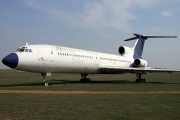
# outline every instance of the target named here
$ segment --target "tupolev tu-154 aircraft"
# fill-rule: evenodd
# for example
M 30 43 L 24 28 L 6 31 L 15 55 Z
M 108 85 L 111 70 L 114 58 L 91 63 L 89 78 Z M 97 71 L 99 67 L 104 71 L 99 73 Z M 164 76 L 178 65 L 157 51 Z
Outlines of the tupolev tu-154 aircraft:
M 81 81 L 85 82 L 89 82 L 91 80 L 86 76 L 89 74 L 113 74 L 134 73 L 137 77 L 136 82 L 145 82 L 145 79 L 142 79 L 142 74 L 146 74 L 154 72 L 169 72 L 167 73 L 176 72 L 180 72 L 180 70 L 164 69 L 152 69 L 149 65 L 147 61 L 142 58 L 142 54 L 145 41 L 149 38 L 177 38 L 177 36 L 150 36 L 146 35 L 134 34 L 136 36 L 125 40 L 126 41 L 137 40 L 132 48 L 125 46 L 119 46 L 119 54 L 121 55 L 116 55 L 104 53 L 90 51 L 77 49 L 58 46 L 41 44 L 35 45 L 26 45 L 18 48 L 15 52 L 11 53 L 5 57 L 2 61 L 5 65 L 11 68 L 19 70 L 37 73 L 41 73 L 43 77 L 43 82 L 42 82 L 44 86 L 48 86 L 48 82 L 44 79 L 48 76 L 51 76 L 51 73 L 77 73 L 81 74 Z

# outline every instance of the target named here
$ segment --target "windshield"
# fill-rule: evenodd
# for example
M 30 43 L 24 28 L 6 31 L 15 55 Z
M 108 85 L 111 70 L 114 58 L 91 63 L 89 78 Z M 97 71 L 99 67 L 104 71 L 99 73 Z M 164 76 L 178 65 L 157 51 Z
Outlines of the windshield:
M 19 48 L 15 51 L 18 52 L 32 52 L 32 50 L 27 48 L 28 47 L 23 47 Z

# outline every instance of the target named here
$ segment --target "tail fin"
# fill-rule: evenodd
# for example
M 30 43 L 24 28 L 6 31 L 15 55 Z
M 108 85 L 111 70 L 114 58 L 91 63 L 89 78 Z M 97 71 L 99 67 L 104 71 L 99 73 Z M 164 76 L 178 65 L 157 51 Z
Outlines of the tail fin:
M 150 36 L 138 34 L 133 34 L 137 37 L 130 38 L 123 41 L 129 41 L 137 39 L 137 40 L 132 48 L 134 51 L 133 57 L 134 59 L 141 58 L 142 58 L 142 56 L 145 40 L 147 40 L 149 38 L 177 38 L 177 36 Z
M 147 38 L 143 38 L 143 36 L 138 34 L 133 34 L 138 37 L 137 38 L 137 39 L 132 49 L 134 50 L 133 58 L 135 59 L 138 58 L 142 58 L 142 55 L 145 41 Z

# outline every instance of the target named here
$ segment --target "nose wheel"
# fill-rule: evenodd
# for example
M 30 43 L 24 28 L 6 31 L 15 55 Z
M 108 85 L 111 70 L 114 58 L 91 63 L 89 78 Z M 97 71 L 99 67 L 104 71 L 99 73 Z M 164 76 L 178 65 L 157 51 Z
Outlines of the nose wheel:
M 44 81 L 42 83 L 43 86 L 49 86 L 48 82 Z

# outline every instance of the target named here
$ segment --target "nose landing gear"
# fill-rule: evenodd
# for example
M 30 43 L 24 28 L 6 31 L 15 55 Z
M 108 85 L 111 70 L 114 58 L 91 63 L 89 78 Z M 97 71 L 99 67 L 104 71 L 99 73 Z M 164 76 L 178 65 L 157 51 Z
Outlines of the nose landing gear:
M 41 74 L 43 77 L 42 85 L 45 86 L 49 86 L 49 83 L 45 80 L 46 76 L 51 76 L 51 73 L 41 73 Z

